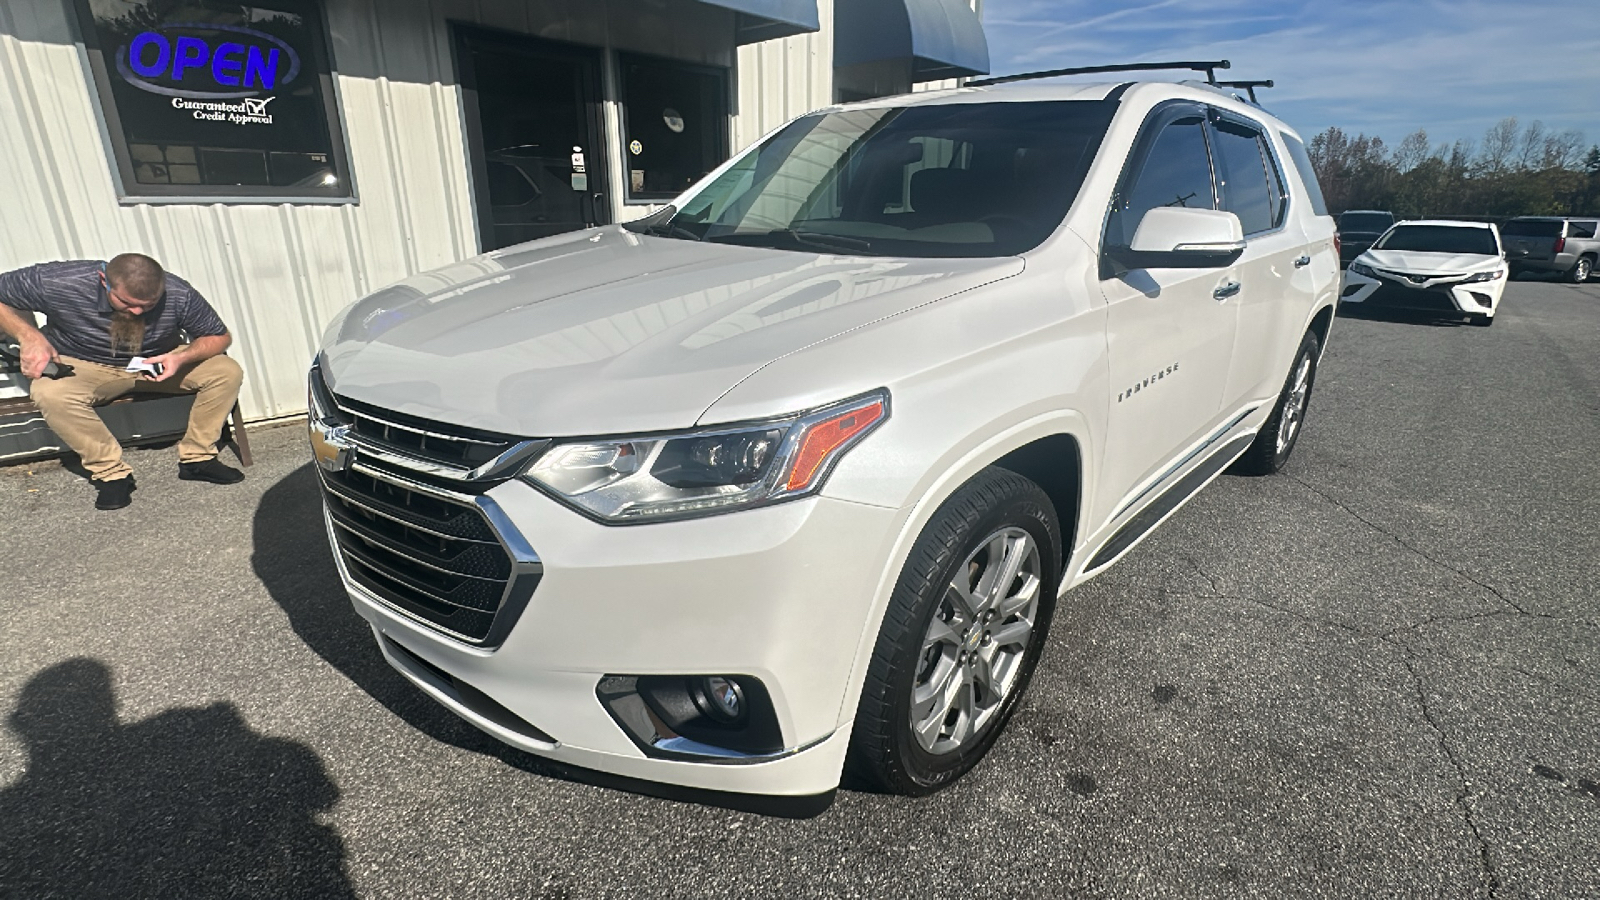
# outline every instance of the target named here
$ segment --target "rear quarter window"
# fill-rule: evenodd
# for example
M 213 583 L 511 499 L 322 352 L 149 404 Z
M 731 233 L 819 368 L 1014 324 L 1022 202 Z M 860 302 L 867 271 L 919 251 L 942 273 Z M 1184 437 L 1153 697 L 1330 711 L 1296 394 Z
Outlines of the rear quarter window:
M 1329 215 L 1326 203 L 1313 167 L 1303 143 L 1297 138 L 1286 132 L 1279 133 L 1286 146 L 1290 157 L 1305 187 L 1310 204 L 1315 214 L 1319 216 Z
M 1594 238 L 1597 230 L 1597 223 L 1593 221 L 1572 221 L 1568 223 L 1568 236 L 1574 238 Z

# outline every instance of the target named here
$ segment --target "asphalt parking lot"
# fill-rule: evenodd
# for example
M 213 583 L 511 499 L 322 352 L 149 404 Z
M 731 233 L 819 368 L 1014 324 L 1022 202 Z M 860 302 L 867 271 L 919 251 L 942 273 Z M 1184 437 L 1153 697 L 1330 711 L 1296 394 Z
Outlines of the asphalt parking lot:
M 988 760 L 957 786 L 922 801 L 848 792 L 816 819 L 787 820 L 647 797 L 578 781 L 482 737 L 390 672 L 337 585 L 299 427 L 257 430 L 257 464 L 239 487 L 177 482 L 175 448 L 131 452 L 141 488 L 127 511 L 95 512 L 89 485 L 57 462 L 0 469 L 0 897 L 1360 897 L 1600 897 L 1600 285 L 1515 282 L 1492 329 L 1347 317 L 1338 320 L 1297 453 L 1284 475 L 1260 480 L 1225 475 L 1111 572 L 1069 595 L 1026 703 Z

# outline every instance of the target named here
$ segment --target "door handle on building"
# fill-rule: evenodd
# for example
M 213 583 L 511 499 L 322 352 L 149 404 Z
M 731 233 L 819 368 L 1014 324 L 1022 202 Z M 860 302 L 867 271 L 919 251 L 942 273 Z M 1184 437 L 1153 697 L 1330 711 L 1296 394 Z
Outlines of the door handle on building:
M 1301 268 L 1310 264 L 1311 260 L 1308 255 L 1302 255 L 1294 261 L 1294 266 L 1297 268 Z
M 1240 292 L 1243 286 L 1237 281 L 1230 281 L 1216 288 L 1213 293 L 1213 297 L 1219 301 L 1224 301 Z

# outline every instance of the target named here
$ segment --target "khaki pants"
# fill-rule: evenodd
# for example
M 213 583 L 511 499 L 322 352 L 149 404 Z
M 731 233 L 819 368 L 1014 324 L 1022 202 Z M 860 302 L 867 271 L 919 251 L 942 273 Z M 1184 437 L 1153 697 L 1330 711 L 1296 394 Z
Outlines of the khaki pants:
M 31 397 L 43 414 L 48 426 L 81 457 L 82 463 L 95 481 L 109 481 L 131 476 L 132 469 L 122 461 L 122 448 L 93 408 L 134 391 L 169 394 L 196 393 L 186 433 L 179 444 L 179 462 L 199 462 L 216 457 L 221 428 L 237 400 L 244 376 L 240 365 L 225 355 L 218 355 L 182 369 L 179 374 L 164 382 L 151 382 L 117 367 L 61 356 L 60 361 L 73 367 L 73 374 L 59 379 L 41 378 L 31 382 Z

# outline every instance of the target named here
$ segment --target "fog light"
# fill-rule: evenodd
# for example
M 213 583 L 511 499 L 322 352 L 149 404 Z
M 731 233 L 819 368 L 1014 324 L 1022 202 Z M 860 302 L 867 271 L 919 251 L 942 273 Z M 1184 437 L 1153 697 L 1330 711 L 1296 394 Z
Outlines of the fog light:
M 607 675 L 596 685 L 597 698 L 638 747 L 648 756 L 705 762 L 766 756 L 782 752 L 785 747 L 772 700 L 761 680 L 747 675 L 730 674 L 717 676 L 697 675 Z
M 734 723 L 741 719 L 745 710 L 744 694 L 738 684 L 726 678 L 718 676 L 711 676 L 703 679 L 695 698 L 703 713 L 721 722 Z

